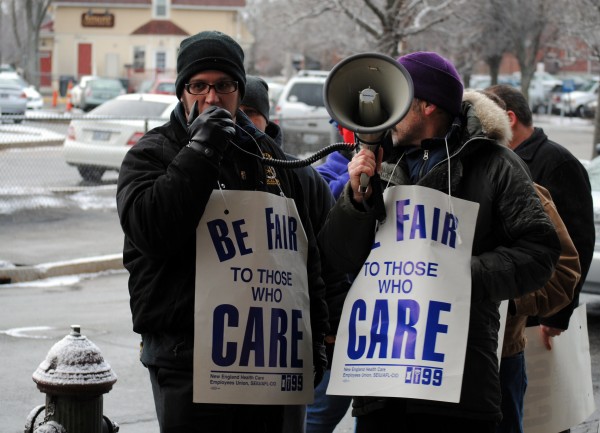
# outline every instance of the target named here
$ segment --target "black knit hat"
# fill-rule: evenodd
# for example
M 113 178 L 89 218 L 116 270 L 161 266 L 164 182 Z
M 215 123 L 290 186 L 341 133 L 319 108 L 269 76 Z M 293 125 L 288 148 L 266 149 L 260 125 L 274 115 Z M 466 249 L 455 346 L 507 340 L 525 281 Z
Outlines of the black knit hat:
M 238 84 L 239 93 L 243 98 L 245 90 L 244 52 L 238 43 L 229 36 L 219 31 L 204 31 L 187 38 L 181 42 L 177 60 L 176 95 L 180 99 L 185 85 L 192 76 L 205 70 L 218 70 L 229 74 Z
M 260 77 L 248 75 L 246 78 L 246 87 L 245 94 L 241 103 L 241 105 L 245 105 L 255 109 L 269 122 L 269 111 L 270 107 L 268 91 L 268 84 Z

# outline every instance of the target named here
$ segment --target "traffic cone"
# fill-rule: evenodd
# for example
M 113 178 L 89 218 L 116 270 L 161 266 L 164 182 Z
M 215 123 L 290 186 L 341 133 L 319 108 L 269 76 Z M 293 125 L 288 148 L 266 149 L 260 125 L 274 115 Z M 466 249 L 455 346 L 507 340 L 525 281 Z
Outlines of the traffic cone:
M 73 86 L 73 85 L 72 81 L 69 81 L 67 89 L 67 93 L 66 97 L 67 97 L 66 111 L 69 112 L 71 111 L 73 107 L 71 99 L 71 90 Z
M 52 107 L 56 108 L 55 107 L 57 106 L 58 98 L 58 92 L 55 88 L 53 91 L 52 98 Z

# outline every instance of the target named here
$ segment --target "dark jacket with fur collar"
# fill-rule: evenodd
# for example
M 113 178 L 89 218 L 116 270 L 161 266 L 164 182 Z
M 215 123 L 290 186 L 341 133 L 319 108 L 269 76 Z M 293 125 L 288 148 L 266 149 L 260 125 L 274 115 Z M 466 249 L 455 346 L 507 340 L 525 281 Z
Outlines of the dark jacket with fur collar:
M 498 421 L 501 417 L 497 351 L 499 323 L 499 302 L 538 289 L 549 279 L 560 252 L 560 245 L 556 233 L 537 196 L 523 162 L 506 145 L 510 128 L 504 111 L 482 94 L 467 92 L 464 99 L 460 127 L 455 128 L 449 139 L 450 161 L 445 157 L 417 181 L 417 185 L 448 192 L 448 169 L 452 196 L 480 203 L 471 261 L 472 293 L 467 351 L 460 403 L 455 404 L 420 400 L 407 400 L 409 411 L 450 415 L 454 416 Z M 324 254 L 333 265 L 355 274 L 367 257 L 374 239 L 375 215 L 353 202 L 349 185 L 330 213 L 327 221 L 319 236 L 319 241 Z M 396 164 L 403 153 L 395 149 L 394 159 L 383 163 L 381 175 L 383 185 L 411 184 L 409 171 L 405 159 Z M 370 397 L 355 397 L 353 414 L 358 416 L 385 406 L 386 398 Z

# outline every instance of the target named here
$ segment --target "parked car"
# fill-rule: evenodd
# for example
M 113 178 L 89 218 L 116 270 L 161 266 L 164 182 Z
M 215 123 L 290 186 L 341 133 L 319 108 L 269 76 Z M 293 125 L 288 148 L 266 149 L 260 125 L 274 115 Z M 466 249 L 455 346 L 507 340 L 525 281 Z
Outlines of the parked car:
M 12 65 L 3 63 L 1 64 L 0 65 L 0 72 L 16 72 L 15 68 Z
M 73 106 L 81 109 L 84 111 L 88 111 L 113 98 L 126 93 L 122 83 L 119 79 L 105 78 L 90 76 L 84 76 L 77 85 L 74 86 L 71 91 L 71 102 Z
M 580 89 L 572 92 L 560 94 L 560 98 L 556 104 L 556 111 L 568 116 L 574 116 L 585 117 L 585 105 L 591 101 L 597 100 L 600 81 L 597 77 L 591 81 Z
M 275 109 L 274 121 L 279 124 L 283 131 L 284 143 L 284 150 L 293 155 L 301 155 L 307 153 L 312 153 L 332 143 L 332 139 L 334 128 L 330 123 L 330 117 L 325 107 L 323 97 L 323 90 L 328 71 L 301 70 L 298 74 L 289 80 L 282 91 Z
M 563 83 L 554 86 L 550 93 L 550 109 L 552 114 L 560 114 L 559 104 L 561 100 L 562 95 L 574 91 L 578 91 L 589 84 L 589 79 L 579 76 L 562 76 Z
M 470 79 L 470 83 L 469 87 L 473 89 L 485 89 L 491 85 L 491 75 L 473 75 Z M 509 85 L 515 87 L 519 87 L 519 81 L 512 75 L 499 75 L 497 80 L 498 84 L 504 84 Z
M 3 78 L 0 77 L 0 113 L 2 116 L 7 115 L 24 115 L 27 108 L 27 98 L 25 93 L 21 87 L 11 79 Z M 22 119 L 14 119 L 14 123 L 20 123 Z
M 78 82 L 74 83 L 70 92 L 70 96 L 71 104 L 76 107 L 79 107 L 83 92 L 86 87 L 87 83 L 92 80 L 98 78 L 98 77 L 91 75 L 85 75 L 80 78 Z
M 277 103 L 285 86 L 285 84 L 273 80 L 265 79 L 269 87 L 268 92 L 269 98 L 270 110 L 269 114 L 272 116 L 275 115 L 275 111 Z
M 585 282 L 581 291 L 600 294 L 600 156 L 588 161 L 582 161 L 588 172 L 592 190 L 594 212 L 595 232 L 596 240 L 594 252 L 590 268 Z
M 148 92 L 149 93 L 159 94 L 176 95 L 175 78 L 157 78 L 153 83 Z
M 530 83 L 528 94 L 529 104 L 533 112 L 538 113 L 547 112 L 551 89 L 556 85 L 561 85 L 561 81 L 546 73 L 535 72 Z M 505 84 L 520 89 L 521 87 L 521 79 L 520 72 L 508 75 L 499 75 L 497 80 L 498 84 Z M 470 80 L 470 88 L 477 89 L 483 89 L 491 85 L 491 77 L 488 75 L 473 75 Z
M 529 104 L 532 111 L 539 114 L 543 114 L 549 112 L 551 108 L 549 108 L 552 90 L 557 86 L 562 86 L 562 80 L 549 73 L 542 71 L 535 71 L 530 83 L 528 95 Z M 517 78 L 518 76 L 519 86 L 521 85 L 520 78 L 520 74 L 515 74 Z
M 14 72 L 0 72 L 0 77 L 8 79 L 14 81 L 25 92 L 27 99 L 27 109 L 35 110 L 43 108 L 44 101 L 42 96 L 35 87 L 22 78 L 18 73 Z
M 73 119 L 70 123 L 64 145 L 64 154 L 65 160 L 68 164 L 76 167 L 84 180 L 98 182 L 107 170 L 118 171 L 126 152 L 150 129 L 165 123 L 178 101 L 175 95 L 139 94 L 123 94 L 106 102 L 92 110 L 80 119 Z
M 598 100 L 597 99 L 589 102 L 585 104 L 584 105 L 582 110 L 584 118 L 593 119 L 595 118 L 597 109 Z

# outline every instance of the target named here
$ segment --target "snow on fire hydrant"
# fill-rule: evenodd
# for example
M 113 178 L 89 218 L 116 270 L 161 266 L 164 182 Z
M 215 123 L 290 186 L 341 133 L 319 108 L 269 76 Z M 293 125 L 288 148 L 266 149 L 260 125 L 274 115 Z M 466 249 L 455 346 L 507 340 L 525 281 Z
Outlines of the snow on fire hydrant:
M 28 417 L 24 433 L 109 433 L 118 432 L 119 426 L 103 415 L 103 394 L 108 393 L 117 379 L 109 364 L 104 359 L 98 347 L 80 333 L 80 327 L 74 324 L 70 333 L 51 348 L 45 359 L 37 368 L 32 377 L 39 390 L 46 394 L 46 404 L 33 409 Z M 36 419 L 44 411 L 43 419 Z

